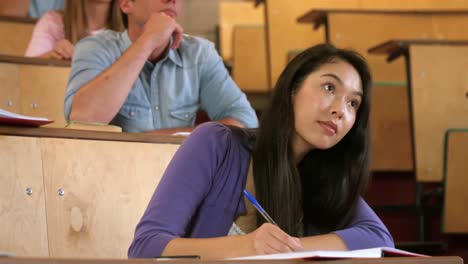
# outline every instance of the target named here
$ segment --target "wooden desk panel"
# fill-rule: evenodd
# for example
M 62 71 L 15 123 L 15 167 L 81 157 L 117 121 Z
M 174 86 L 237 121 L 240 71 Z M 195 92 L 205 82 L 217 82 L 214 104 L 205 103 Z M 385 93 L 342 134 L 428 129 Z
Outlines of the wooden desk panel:
M 167 165 L 182 141 L 181 137 L 165 137 L 142 134 L 76 131 L 50 128 L 8 127 L 0 126 L 0 182 L 0 221 L 2 225 L 0 232 L 0 249 L 21 256 L 34 256 L 108 258 L 125 258 L 137 223 L 142 215 Z M 29 186 L 32 190 L 32 195 L 28 195 L 24 192 Z
M 18 89 L 19 75 L 19 68 L 14 64 L 8 64 L 0 63 L 0 108 L 4 109 L 11 112 L 19 113 L 21 112 L 20 95 L 20 89 Z
M 27 256 L 48 256 L 48 243 L 45 204 L 45 197 L 43 179 L 40 145 L 37 138 L 23 138 L 8 136 L 0 136 L 0 221 L 1 225 L 0 232 L 0 251 L 14 252 L 18 255 Z
M 42 66 L 30 65 L 21 65 L 19 71 L 19 85 L 21 92 L 21 113 L 30 116 L 46 117 L 55 121 L 46 127 L 65 127 L 66 123 L 63 106 L 64 104 L 65 91 L 68 81 L 70 70 L 68 67 Z
M 442 168 L 443 156 L 443 136 L 446 130 L 452 128 L 465 128 L 468 123 L 468 95 L 467 78 L 464 70 L 467 64 L 468 41 L 456 41 L 399 39 L 384 42 L 368 50 L 372 53 L 388 55 L 387 61 L 391 61 L 400 56 L 406 56 L 409 72 L 408 79 L 410 80 L 411 96 L 408 102 L 412 109 L 410 113 L 413 128 L 412 135 L 414 142 L 413 150 L 415 158 L 416 174 L 417 181 L 441 181 L 443 174 Z
M 408 96 L 406 86 L 394 86 L 376 85 L 374 84 L 372 92 L 370 120 L 371 124 L 371 138 L 372 146 L 371 151 L 372 159 L 371 170 L 376 171 L 413 171 L 413 166 L 410 121 L 410 117 L 408 113 Z
M 2 39 L 0 43 L 0 54 L 23 56 L 25 53 L 27 48 L 35 25 L 35 21 L 15 21 L 11 19 L 3 17 L 0 17 L 0 35 Z
M 467 160 L 468 152 L 468 125 L 466 130 L 454 130 L 447 133 L 445 145 L 445 175 L 444 180 L 445 182 L 443 222 L 442 231 L 448 233 L 468 233 L 468 213 L 466 210 L 466 203 L 468 200 L 468 193 L 466 189 L 468 185 L 468 164 Z
M 20 114 L 39 117 L 47 117 L 55 122 L 46 126 L 51 127 L 64 127 L 66 124 L 63 106 L 65 90 L 67 85 L 70 71 L 69 62 L 54 60 L 48 60 L 33 58 L 27 58 L 15 56 L 0 56 L 0 83 L 2 83 L 0 90 L 0 108 Z
M 267 70 L 265 32 L 265 27 L 262 25 L 245 25 L 234 27 L 233 36 L 233 63 L 232 76 L 237 85 L 245 92 L 268 92 L 272 90 L 268 87 Z
M 141 217 L 164 171 L 179 145 L 169 144 L 153 144 L 84 140 L 56 139 L 41 139 L 44 170 L 44 183 L 46 190 L 48 232 L 50 249 L 50 256 L 56 257 L 99 258 L 126 258 L 129 245 L 133 239 L 135 228 Z M 57 190 L 64 190 L 64 195 L 60 196 Z
M 235 48 L 233 45 L 233 31 L 235 26 L 240 25 L 249 25 L 253 24 L 260 25 L 264 25 L 264 6 L 255 6 L 254 3 L 248 2 L 238 2 L 220 1 L 219 6 L 219 15 L 220 23 L 219 21 L 220 33 L 220 52 L 223 59 L 228 61 L 232 60 L 233 52 Z
M 443 174 L 443 143 L 445 131 L 450 128 L 466 128 L 468 124 L 468 77 L 466 70 L 468 63 L 468 46 L 457 46 L 445 45 L 441 46 L 429 45 L 410 45 L 409 50 L 411 73 L 411 87 L 413 114 L 413 129 L 415 143 L 416 173 L 418 181 L 441 181 Z

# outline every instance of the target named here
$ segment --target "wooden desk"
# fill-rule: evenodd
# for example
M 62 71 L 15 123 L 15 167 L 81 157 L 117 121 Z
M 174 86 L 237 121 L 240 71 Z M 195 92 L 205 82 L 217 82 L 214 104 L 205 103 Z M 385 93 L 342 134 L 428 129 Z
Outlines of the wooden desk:
M 135 134 L 44 128 L 10 127 L 0 126 L 0 221 L 0 245 L 1 251 L 11 252 L 19 256 L 25 256 L 99 258 L 126 258 L 128 247 L 132 241 L 135 228 L 147 205 L 167 165 L 183 140 L 183 137 L 163 137 L 140 133 Z
M 464 234 L 468 233 L 468 213 L 466 209 L 466 202 L 468 199 L 468 193 L 466 189 L 468 185 L 468 163 L 466 158 L 468 155 L 468 123 L 465 129 L 452 129 L 448 130 L 445 136 L 445 140 L 444 151 L 445 155 L 444 160 L 444 186 L 445 184 L 443 219 L 442 228 L 443 232 L 457 234 L 463 233 Z
M 35 24 L 36 20 L 28 18 L 22 18 L 12 17 L 0 16 L 0 35 L 3 41 L 0 42 L 0 54 L 9 55 L 23 56 L 25 53 L 29 43 Z
M 373 56 L 368 56 L 367 49 L 389 39 L 428 39 L 453 40 L 468 39 L 468 32 L 458 29 L 463 28 L 468 28 L 468 10 L 422 10 L 418 9 L 398 10 L 384 10 L 376 9 L 372 10 L 340 9 L 314 9 L 306 13 L 296 20 L 301 23 L 313 24 L 315 29 L 321 28 L 322 24 L 325 28 L 325 36 L 324 40 L 340 47 L 347 47 L 352 48 L 359 52 L 367 58 L 371 67 L 374 79 L 379 82 L 400 81 L 405 80 L 405 69 L 403 59 L 389 66 L 383 59 Z
M 410 116 L 412 131 L 412 143 L 414 166 L 416 170 L 416 179 L 421 182 L 442 182 L 443 170 L 443 142 L 445 131 L 450 128 L 466 128 L 468 123 L 468 81 L 466 73 L 466 65 L 468 65 L 468 41 L 454 41 L 391 40 L 368 50 L 372 54 L 388 54 L 388 60 L 392 60 L 403 54 L 405 58 L 409 91 L 409 97 Z
M 265 15 L 268 34 L 267 41 L 269 45 L 268 52 L 271 81 L 270 85 L 274 85 L 279 75 L 286 64 L 286 58 L 289 51 L 296 49 L 303 49 L 315 44 L 321 43 L 325 41 L 325 32 L 323 27 L 319 28 L 315 31 L 311 30 L 310 24 L 301 23 L 297 23 L 297 18 L 304 15 L 305 12 L 312 9 L 317 10 L 345 9 L 358 11 L 371 9 L 378 10 L 427 10 L 428 12 L 432 10 L 452 10 L 456 11 L 468 9 L 468 2 L 456 0 L 420 0 L 416 1 L 400 0 L 385 1 L 365 0 L 330 0 L 322 1 L 300 0 L 295 0 L 293 5 L 287 1 L 281 0 L 262 0 L 265 4 L 266 15 Z M 355 27 L 354 21 L 347 23 L 347 29 L 352 28 L 358 30 L 362 29 L 360 21 Z M 369 45 L 363 47 L 363 51 L 369 47 L 383 41 L 383 40 L 373 42 Z M 359 42 L 363 40 L 358 37 L 351 40 Z M 438 26 L 431 24 L 430 26 L 437 30 Z M 387 25 L 378 29 L 384 29 L 388 29 Z M 343 47 L 354 47 L 354 45 L 346 45 Z M 453 27 L 451 31 L 454 32 L 457 27 Z M 377 81 L 387 81 L 384 78 Z M 367 35 L 364 40 L 372 36 Z M 366 24 L 365 27 L 371 26 Z
M 167 263 L 189 263 L 232 264 L 238 263 L 243 264 L 257 263 L 262 264 L 270 263 L 277 264 L 308 264 L 306 263 L 315 264 L 463 264 L 463 260 L 459 257 L 450 256 L 450 257 L 411 258 L 399 258 L 363 259 L 330 260 L 320 261 L 314 261 L 292 260 L 284 261 L 286 260 L 278 261 L 213 261 L 191 260 L 176 260 L 170 261 Z M 48 259 L 28 258 L 24 259 L 20 258 L 0 258 L 0 264 L 6 263 L 11 264 L 112 264 L 149 264 L 160 263 L 158 261 L 147 259 L 132 259 L 128 260 L 118 259 L 98 259 L 100 260 L 92 259 Z
M 31 116 L 46 117 L 56 122 L 46 126 L 51 127 L 64 127 L 66 123 L 64 116 L 63 106 L 65 90 L 68 80 L 70 69 L 70 62 L 59 60 L 31 58 L 27 58 L 19 56 L 12 56 L 0 55 L 0 94 L 0 108 L 16 113 Z

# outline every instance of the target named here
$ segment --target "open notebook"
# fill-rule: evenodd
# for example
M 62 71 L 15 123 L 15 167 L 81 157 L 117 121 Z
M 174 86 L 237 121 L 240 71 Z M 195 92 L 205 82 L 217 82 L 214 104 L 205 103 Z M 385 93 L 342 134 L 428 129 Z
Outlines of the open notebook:
M 329 259 L 352 258 L 370 258 L 393 257 L 427 257 L 426 255 L 422 255 L 406 251 L 396 249 L 392 248 L 383 247 L 373 248 L 349 251 L 306 251 L 300 252 L 286 253 L 263 255 L 251 256 L 235 258 L 229 260 L 277 260 L 300 259 Z
M 51 123 L 54 121 L 41 117 L 36 117 L 26 116 L 14 113 L 1 109 L 0 110 L 0 125 L 2 124 L 13 125 L 34 126 L 39 126 Z

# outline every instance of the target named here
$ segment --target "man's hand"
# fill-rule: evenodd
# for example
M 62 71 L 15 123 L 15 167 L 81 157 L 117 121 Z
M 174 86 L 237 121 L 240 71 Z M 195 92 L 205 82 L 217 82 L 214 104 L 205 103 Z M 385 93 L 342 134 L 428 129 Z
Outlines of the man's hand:
M 154 49 L 158 49 L 165 48 L 164 46 L 169 40 L 172 35 L 173 41 L 171 48 L 174 49 L 178 48 L 183 37 L 183 28 L 171 17 L 161 12 L 162 13 L 153 13 L 143 27 L 143 32 L 141 36 L 143 38 L 145 38 L 152 43 Z

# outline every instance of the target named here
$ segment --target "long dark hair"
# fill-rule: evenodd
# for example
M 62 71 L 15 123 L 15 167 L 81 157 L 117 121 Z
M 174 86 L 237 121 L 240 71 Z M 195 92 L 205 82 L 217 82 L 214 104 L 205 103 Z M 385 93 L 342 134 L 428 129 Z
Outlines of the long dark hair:
M 344 227 L 351 219 L 358 200 L 365 188 L 369 175 L 369 156 L 370 135 L 369 120 L 371 77 L 369 68 L 364 58 L 354 51 L 336 48 L 328 44 L 322 44 L 310 48 L 297 55 L 286 67 L 277 81 L 270 106 L 262 115 L 256 141 L 252 151 L 254 180 L 257 198 L 264 208 L 284 231 L 291 235 L 296 236 L 325 233 Z M 294 118 L 292 96 L 302 84 L 309 74 L 317 70 L 323 65 L 340 59 L 352 65 L 360 75 L 363 92 L 362 102 L 358 110 L 355 123 L 349 132 L 340 142 L 330 149 L 310 151 L 298 165 L 294 160 L 291 145 L 291 139 L 294 132 Z M 260 224 L 265 221 L 258 215 L 256 223 Z
M 78 42 L 81 39 L 89 35 L 88 27 L 88 23 L 86 17 L 85 9 L 86 1 L 84 0 L 67 0 L 65 4 L 64 15 L 64 24 L 65 38 L 74 44 Z M 107 19 L 107 29 L 118 31 L 124 31 L 125 29 L 123 23 L 119 5 L 118 0 L 112 0 L 110 5 L 111 5 Z

